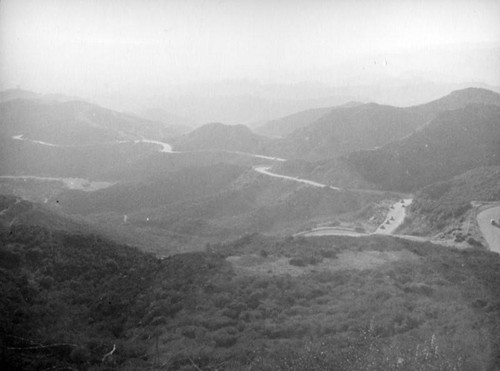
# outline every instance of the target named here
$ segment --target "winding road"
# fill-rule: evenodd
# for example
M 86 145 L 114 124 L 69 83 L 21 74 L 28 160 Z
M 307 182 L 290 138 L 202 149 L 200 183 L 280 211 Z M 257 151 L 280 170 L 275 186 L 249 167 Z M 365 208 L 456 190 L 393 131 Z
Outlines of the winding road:
M 337 187 L 331 186 L 313 181 L 291 176 L 282 175 L 270 172 L 271 166 L 254 166 L 253 168 L 256 172 L 269 176 L 284 179 L 298 182 L 306 184 L 312 186 L 322 188 L 327 188 L 339 191 L 343 189 Z
M 416 241 L 429 241 L 429 238 L 406 235 L 394 235 L 394 231 L 402 224 L 406 215 L 406 208 L 413 201 L 410 197 L 397 202 L 392 206 L 383 223 L 372 233 L 365 233 L 337 227 L 322 227 L 296 234 L 303 236 L 316 236 L 339 235 L 357 237 L 371 235 L 390 235 Z M 491 250 L 500 253 L 500 204 L 481 211 L 476 217 L 481 231 Z M 72 178 L 56 178 L 29 176 L 0 176 L 0 178 L 18 178 L 61 181 L 69 188 L 89 191 L 104 188 L 112 184 L 105 182 L 90 182 L 84 179 Z M 279 178 L 300 183 L 319 188 L 326 188 L 337 191 L 342 191 L 342 188 L 337 187 L 297 177 L 278 174 L 270 171 L 273 166 L 265 165 L 258 165 L 251 168 L 256 172 L 270 177 Z M 213 152 L 213 150 L 187 151 L 189 152 L 175 151 L 169 143 L 143 138 L 127 141 L 116 141 L 108 144 L 121 143 L 146 143 L 160 146 L 160 152 L 165 153 Z M 231 153 L 274 161 L 283 162 L 288 160 L 281 158 L 238 151 L 218 150 L 222 152 Z M 36 144 L 54 147 L 83 147 L 76 145 L 61 145 L 25 138 L 22 133 L 11 138 L 15 140 L 28 141 Z M 349 191 L 382 194 L 386 192 L 367 189 L 348 189 Z M 490 224 L 492 219 L 497 220 L 497 225 Z
M 477 221 L 481 231 L 491 251 L 495 252 L 500 253 L 500 204 L 490 207 L 478 213 L 477 217 Z M 495 220 L 495 225 L 492 225 L 491 220 Z
M 310 231 L 301 232 L 296 234 L 296 236 L 312 237 L 313 236 L 332 236 L 330 235 L 345 236 L 358 237 L 372 235 L 392 235 L 403 238 L 418 241 L 428 241 L 429 239 L 422 237 L 403 235 L 394 235 L 394 231 L 403 223 L 406 215 L 406 207 L 412 203 L 412 199 L 404 199 L 393 204 L 382 224 L 372 233 L 360 232 L 350 228 L 340 227 L 323 227 L 315 228 Z

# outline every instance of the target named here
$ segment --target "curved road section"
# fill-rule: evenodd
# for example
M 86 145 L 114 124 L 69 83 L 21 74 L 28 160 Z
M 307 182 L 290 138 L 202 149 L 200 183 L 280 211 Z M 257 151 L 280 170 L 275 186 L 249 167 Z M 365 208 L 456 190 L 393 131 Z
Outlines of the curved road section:
M 402 199 L 402 200 L 392 205 L 386 217 L 386 219 L 377 229 L 374 233 L 377 234 L 393 234 L 396 229 L 402 224 L 405 218 L 406 214 L 406 208 L 412 203 L 412 199 Z
M 479 225 L 481 231 L 490 249 L 495 252 L 500 253 L 500 205 L 486 209 L 477 215 L 477 221 Z M 492 225 L 492 219 L 495 222 Z
M 322 188 L 329 188 L 335 190 L 341 190 L 341 188 L 336 187 L 304 179 L 296 177 L 277 174 L 269 171 L 271 168 L 271 166 L 256 166 L 253 168 L 256 172 L 269 176 L 284 179 L 302 183 L 312 186 Z
M 394 235 L 403 238 L 419 241 L 428 240 L 418 236 L 396 235 L 393 233 L 404 221 L 406 214 L 406 207 L 410 205 L 413 199 L 402 199 L 391 206 L 391 207 L 383 223 L 372 233 L 358 232 L 352 229 L 341 227 L 322 227 L 316 228 L 310 231 L 302 232 L 296 234 L 297 236 L 301 235 L 306 237 L 315 236 L 323 236 L 336 235 L 358 237 L 376 234 L 381 235 Z

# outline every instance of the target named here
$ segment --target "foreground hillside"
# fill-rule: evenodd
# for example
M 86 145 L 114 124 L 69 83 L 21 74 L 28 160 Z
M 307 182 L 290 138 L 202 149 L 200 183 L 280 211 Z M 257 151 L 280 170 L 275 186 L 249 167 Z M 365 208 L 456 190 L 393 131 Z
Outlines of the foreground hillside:
M 116 344 L 118 350 L 114 359 L 119 364 L 126 360 L 142 357 L 148 347 L 145 342 L 137 338 L 141 333 L 137 325 L 147 311 L 148 301 L 144 300 L 143 293 L 149 289 L 156 267 L 156 259 L 134 249 L 119 245 L 96 236 L 70 234 L 37 227 L 17 226 L 0 230 L 0 278 L 2 289 L 0 301 L 0 363 L 3 370 L 77 369 L 84 370 L 100 365 L 103 357 Z
M 206 252 L 179 254 L 160 261 L 151 256 L 93 235 L 69 234 L 36 227 L 18 226 L 0 231 L 0 275 L 3 291 L 0 301 L 1 369 L 102 369 L 234 370 L 355 370 L 378 369 L 490 370 L 498 367 L 500 304 L 500 259 L 498 255 L 478 250 L 461 251 L 389 238 L 267 238 L 252 234 L 226 245 L 211 245 Z
M 378 149 L 354 152 L 347 156 L 347 161 L 369 181 L 376 183 L 385 189 L 408 191 L 456 176 L 477 167 L 500 165 L 500 107 L 492 105 L 471 105 L 462 109 L 447 111 L 441 114 L 422 129 L 403 139 L 391 143 Z

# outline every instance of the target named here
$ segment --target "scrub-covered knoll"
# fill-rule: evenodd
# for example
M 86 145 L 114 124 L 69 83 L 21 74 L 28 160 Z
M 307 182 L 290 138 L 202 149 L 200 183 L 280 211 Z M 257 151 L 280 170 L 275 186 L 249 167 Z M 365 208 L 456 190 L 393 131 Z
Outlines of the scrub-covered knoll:
M 386 237 L 350 238 L 345 237 L 272 239 L 258 235 L 248 235 L 230 244 L 209 246 L 210 254 L 197 254 L 197 265 L 213 271 L 210 275 L 197 276 L 197 270 L 190 269 L 187 277 L 184 269 L 190 265 L 185 254 L 171 257 L 169 275 L 162 278 L 164 300 L 168 303 L 170 296 L 188 292 L 189 304 L 171 318 L 165 318 L 160 331 L 158 353 L 160 362 L 174 369 L 193 367 L 201 369 L 272 370 L 333 370 L 397 369 L 484 370 L 498 366 L 499 333 L 496 325 L 500 319 L 500 258 L 494 254 L 476 250 L 460 251 Z M 347 262 L 354 256 L 372 263 L 343 266 L 338 261 Z M 287 261 L 294 274 L 283 269 L 283 261 Z M 259 266 L 267 266 L 263 272 Z
M 415 232 L 428 234 L 429 233 L 438 232 L 448 225 L 457 220 L 462 220 L 468 211 L 473 207 L 471 202 L 476 201 L 492 202 L 490 201 L 500 201 L 500 167 L 483 167 L 472 170 L 446 181 L 436 183 L 425 187 L 417 193 L 411 206 L 409 214 L 405 222 L 405 231 L 409 233 Z

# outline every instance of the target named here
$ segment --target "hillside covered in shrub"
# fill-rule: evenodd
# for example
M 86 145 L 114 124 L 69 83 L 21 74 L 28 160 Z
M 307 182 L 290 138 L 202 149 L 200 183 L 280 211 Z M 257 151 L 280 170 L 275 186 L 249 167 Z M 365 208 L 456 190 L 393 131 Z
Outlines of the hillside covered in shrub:
M 500 166 L 494 166 L 492 167 L 483 167 L 472 170 L 446 181 L 436 183 L 425 187 L 417 193 L 411 206 L 409 215 L 405 223 L 404 230 L 409 233 L 413 232 L 424 233 L 432 233 L 441 230 L 455 220 L 461 220 L 472 207 L 472 201 L 478 201 L 487 202 L 496 201 L 500 201 Z
M 443 112 L 428 124 L 408 137 L 388 144 L 378 149 L 354 152 L 347 156 L 347 161 L 362 175 L 368 180 L 380 185 L 384 189 L 407 191 L 415 190 L 427 185 L 446 180 L 478 167 L 485 166 L 500 166 L 500 107 L 492 105 L 470 105 L 462 109 Z
M 401 369 L 486 370 L 498 367 L 500 304 L 500 258 L 495 254 L 478 250 L 461 251 L 387 237 L 273 238 L 253 234 L 227 244 L 208 245 L 205 252 L 178 254 L 160 260 L 131 248 L 118 245 L 94 235 L 69 234 L 36 227 L 17 226 L 0 232 L 0 275 L 3 291 L 0 301 L 2 369 L 86 369 L 253 370 L 332 370 Z

